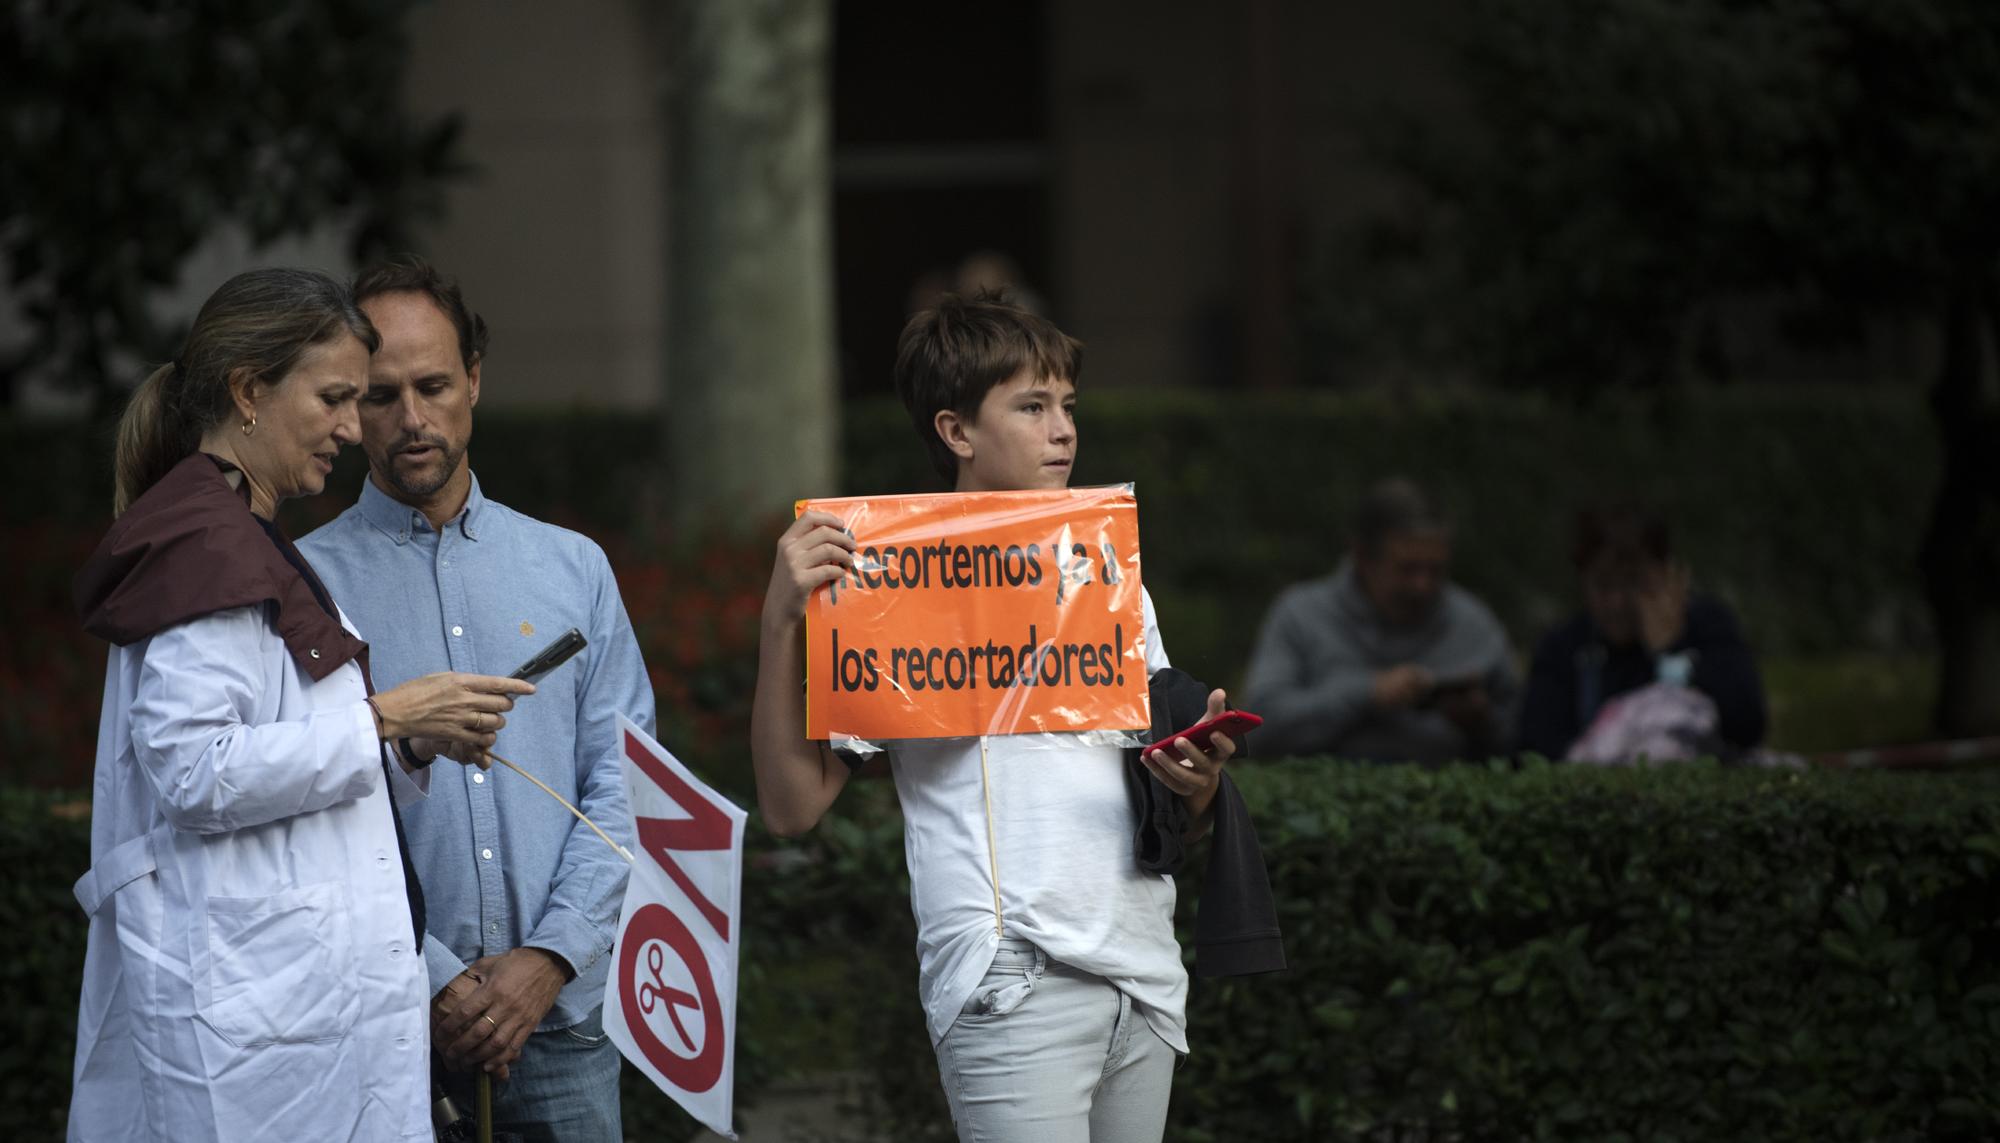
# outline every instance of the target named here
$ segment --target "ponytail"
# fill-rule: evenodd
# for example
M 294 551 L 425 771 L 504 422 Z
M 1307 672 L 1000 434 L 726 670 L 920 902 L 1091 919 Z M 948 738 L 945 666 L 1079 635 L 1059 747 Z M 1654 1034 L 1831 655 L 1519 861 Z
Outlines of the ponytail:
M 133 391 L 120 417 L 116 430 L 113 516 L 122 515 L 129 506 L 199 445 L 168 391 L 178 367 L 171 363 L 160 367 Z

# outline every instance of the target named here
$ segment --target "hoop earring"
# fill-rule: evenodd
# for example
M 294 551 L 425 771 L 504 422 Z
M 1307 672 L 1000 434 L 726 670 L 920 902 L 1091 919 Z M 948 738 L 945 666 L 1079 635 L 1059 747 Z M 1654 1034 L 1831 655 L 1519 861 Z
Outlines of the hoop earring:
M 252 435 L 256 427 L 256 421 L 254 417 L 242 425 L 241 429 L 244 436 L 248 437 Z

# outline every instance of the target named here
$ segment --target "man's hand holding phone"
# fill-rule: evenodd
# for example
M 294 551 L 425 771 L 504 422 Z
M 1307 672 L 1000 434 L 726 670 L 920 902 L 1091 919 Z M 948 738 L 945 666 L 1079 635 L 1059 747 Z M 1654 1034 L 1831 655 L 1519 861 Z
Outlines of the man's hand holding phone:
M 1472 695 L 1484 695 L 1484 675 L 1473 674 L 1438 678 L 1432 680 L 1419 702 L 1419 706 L 1444 708 L 1448 705 Z
M 1479 735 L 1489 728 L 1493 717 L 1492 705 L 1483 675 L 1474 674 L 1440 679 L 1434 682 L 1422 705 L 1437 711 L 1469 734 Z
M 1416 664 L 1402 664 L 1379 671 L 1373 678 L 1370 689 L 1370 701 L 1381 710 L 1394 710 L 1420 707 L 1434 688 L 1435 679 L 1430 671 Z

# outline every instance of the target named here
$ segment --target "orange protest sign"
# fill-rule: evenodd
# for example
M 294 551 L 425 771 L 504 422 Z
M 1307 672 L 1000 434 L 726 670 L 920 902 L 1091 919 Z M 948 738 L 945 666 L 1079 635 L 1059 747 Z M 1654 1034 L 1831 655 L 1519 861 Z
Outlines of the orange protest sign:
M 1149 717 L 1136 500 L 1130 485 L 1062 490 L 800 500 L 795 509 L 825 511 L 844 520 L 857 545 L 856 569 L 813 593 L 807 608 L 807 735 L 812 738 L 898 739 L 1037 732 L 1145 728 Z

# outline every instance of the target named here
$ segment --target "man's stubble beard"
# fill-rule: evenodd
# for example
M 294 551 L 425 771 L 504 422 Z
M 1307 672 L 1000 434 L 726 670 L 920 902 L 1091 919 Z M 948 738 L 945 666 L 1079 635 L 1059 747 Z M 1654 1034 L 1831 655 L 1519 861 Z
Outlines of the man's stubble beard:
M 441 459 L 433 476 L 426 476 L 418 482 L 406 481 L 394 463 L 397 453 L 391 453 L 390 463 L 384 466 L 383 474 L 390 486 L 403 497 L 412 500 L 419 500 L 435 494 L 447 484 L 458 469 L 466 452 L 466 447 L 447 448 L 442 441 L 422 441 L 438 448 Z

